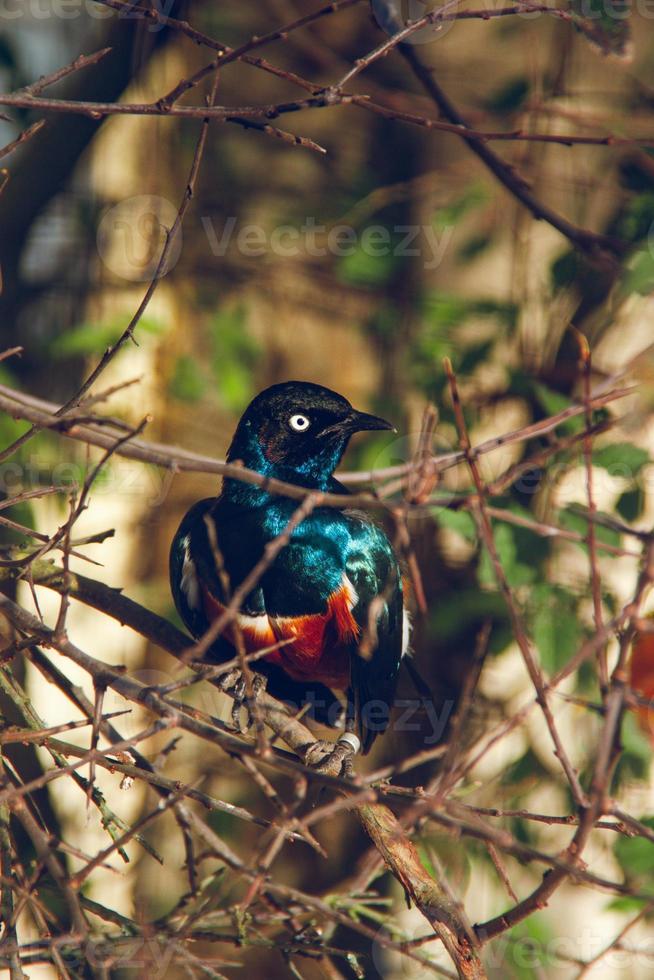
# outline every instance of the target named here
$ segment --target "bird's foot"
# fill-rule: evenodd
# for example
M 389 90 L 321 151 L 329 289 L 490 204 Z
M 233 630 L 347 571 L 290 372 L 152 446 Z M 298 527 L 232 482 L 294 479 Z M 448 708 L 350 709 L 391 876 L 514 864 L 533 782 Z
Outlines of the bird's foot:
M 349 779 L 355 779 L 353 760 L 360 747 L 359 739 L 353 733 L 345 732 L 336 743 L 326 740 L 317 740 L 310 745 L 305 753 L 304 763 L 319 773 Z
M 233 699 L 231 714 L 231 729 L 244 735 L 253 724 L 252 714 L 249 707 L 247 697 L 247 687 L 245 679 L 241 670 L 237 668 L 220 677 L 217 686 Z M 255 673 L 252 677 L 252 683 L 253 695 L 255 700 L 266 687 L 266 679 L 263 675 Z M 245 723 L 242 719 L 242 712 L 244 708 L 246 714 Z

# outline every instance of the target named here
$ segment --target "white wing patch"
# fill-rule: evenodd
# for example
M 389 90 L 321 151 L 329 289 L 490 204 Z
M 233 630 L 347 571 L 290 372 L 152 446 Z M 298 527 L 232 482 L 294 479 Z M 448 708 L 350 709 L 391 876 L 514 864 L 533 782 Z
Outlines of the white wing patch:
M 409 611 L 406 606 L 403 606 L 402 631 L 402 641 L 400 657 L 403 657 L 410 652 L 410 647 L 412 624 Z M 358 595 L 352 583 L 346 574 L 343 575 L 343 587 L 346 591 L 349 610 L 352 610 L 359 600 Z
M 243 613 L 239 613 L 236 618 L 237 622 L 241 628 L 250 630 L 259 635 L 265 636 L 271 631 L 271 625 L 267 614 L 259 614 L 254 616 Z
M 412 626 L 409 613 L 405 605 L 403 608 L 402 633 L 402 640 L 401 657 L 403 657 L 409 652 L 410 646 L 410 642 L 411 628 Z
M 199 609 L 201 605 L 199 583 L 197 577 L 195 564 L 190 556 L 190 536 L 187 535 L 182 541 L 182 545 L 184 554 L 180 587 L 186 598 L 188 604 L 191 609 Z
M 347 595 L 347 602 L 350 612 L 358 602 L 359 598 L 355 588 L 346 573 L 343 573 L 342 585 Z
M 346 574 L 344 572 L 341 582 L 341 587 L 345 592 L 348 609 L 351 611 L 358 602 L 359 598 L 354 586 Z M 282 624 L 293 624 L 298 617 L 296 616 L 274 616 L 275 622 Z M 267 616 L 259 616 L 257 619 L 268 621 Z M 254 621 L 250 616 L 249 621 L 250 626 Z M 264 627 L 255 627 L 259 629 Z

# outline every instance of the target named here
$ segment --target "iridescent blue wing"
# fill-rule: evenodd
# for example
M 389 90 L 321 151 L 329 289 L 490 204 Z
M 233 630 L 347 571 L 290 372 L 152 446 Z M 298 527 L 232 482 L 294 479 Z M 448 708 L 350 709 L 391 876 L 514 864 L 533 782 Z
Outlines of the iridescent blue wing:
M 208 531 L 207 523 L 216 507 L 216 498 L 208 498 L 197 503 L 187 512 L 172 542 L 169 563 L 171 589 L 178 613 L 193 637 L 197 639 L 208 630 L 212 616 L 206 611 L 212 606 L 211 599 L 223 604 L 225 600 Z M 294 710 L 309 706 L 309 716 L 324 724 L 337 725 L 342 713 L 337 699 L 331 691 L 319 682 L 303 683 L 295 680 L 279 667 L 259 660 L 252 667 L 267 677 L 267 689 L 272 696 L 291 704 Z M 235 647 L 222 635 L 215 641 L 207 655 L 207 661 L 224 662 L 235 657 Z M 242 608 L 248 615 L 259 616 L 266 613 L 264 591 L 258 587 L 247 596 Z M 224 556 L 227 561 L 227 569 L 236 585 L 242 572 L 250 569 L 239 569 L 235 575 L 228 556 Z
M 348 513 L 352 543 L 346 564 L 347 576 L 356 594 L 356 600 L 352 612 L 361 632 L 351 657 L 351 684 L 355 700 L 355 715 L 363 753 L 368 751 L 377 735 L 382 733 L 388 726 L 404 644 L 404 614 L 401 573 L 391 545 L 382 529 L 371 523 L 368 516 Z
M 205 632 L 209 624 L 204 610 L 201 591 L 202 579 L 198 568 L 197 557 L 203 546 L 207 547 L 205 517 L 215 503 L 213 497 L 199 501 L 185 515 L 173 539 L 170 552 L 169 569 L 171 590 L 178 613 L 193 637 L 198 638 Z M 219 588 L 217 580 L 215 585 Z

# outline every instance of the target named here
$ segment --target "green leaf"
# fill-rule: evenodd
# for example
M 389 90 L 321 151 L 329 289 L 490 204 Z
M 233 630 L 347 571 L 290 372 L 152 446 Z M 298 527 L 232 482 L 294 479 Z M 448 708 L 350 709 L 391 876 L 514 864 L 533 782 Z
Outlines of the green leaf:
M 439 209 L 432 218 L 432 225 L 439 230 L 455 225 L 469 212 L 483 204 L 488 200 L 488 192 L 483 184 L 476 182 L 468 187 L 463 194 L 448 205 Z
M 181 401 L 190 402 L 197 402 L 202 398 L 207 386 L 207 382 L 194 358 L 187 355 L 182 355 L 176 360 L 172 376 L 169 382 L 168 389 L 170 394 Z
M 460 375 L 465 376 L 473 372 L 478 365 L 490 358 L 491 352 L 494 345 L 494 340 L 488 340 L 488 341 L 478 344 L 472 346 L 463 351 L 457 363 L 457 371 Z
M 547 916 L 542 913 L 537 913 L 530 916 L 521 923 L 511 929 L 507 936 L 511 942 L 510 959 L 513 968 L 510 975 L 521 980 L 533 980 L 534 975 L 544 975 L 547 967 L 555 965 L 557 961 L 553 948 L 556 934 L 553 930 Z
M 112 323 L 89 323 L 83 324 L 63 334 L 54 340 L 51 346 L 51 352 L 55 358 L 59 358 L 99 354 L 117 341 L 121 333 L 120 327 L 113 321 Z
M 572 23 L 593 47 L 605 56 L 611 56 L 624 60 L 632 60 L 632 38 L 629 20 L 631 13 L 631 0 L 571 0 Z
M 395 267 L 396 259 L 392 243 L 390 241 L 387 247 L 376 246 L 374 252 L 369 249 L 364 249 L 359 241 L 352 253 L 340 257 L 336 267 L 336 275 L 342 282 L 365 286 L 380 286 L 389 280 Z
M 27 528 L 34 528 L 35 524 L 32 506 L 29 502 L 24 501 L 7 508 L 4 512 L 4 516 Z M 20 531 L 7 527 L 3 527 L 2 532 L 4 545 L 33 546 L 34 540 Z
M 446 508 L 435 508 L 434 513 L 439 525 L 453 531 L 462 537 L 467 541 L 474 542 L 477 540 L 477 531 L 475 523 L 469 512 L 461 510 L 459 511 Z
M 539 382 L 533 382 L 531 386 L 533 392 L 536 398 L 548 416 L 553 416 L 561 412 L 570 407 L 571 401 L 569 398 Z M 584 421 L 582 416 L 576 416 L 564 421 L 559 427 L 562 432 L 573 433 L 583 430 L 584 425 Z
M 641 515 L 643 511 L 645 503 L 645 496 L 642 487 L 638 486 L 626 491 L 621 495 L 616 504 L 616 509 L 619 515 L 627 522 L 632 522 L 638 519 Z
M 567 508 L 559 512 L 559 522 L 560 526 L 568 530 L 573 530 L 585 538 L 588 533 L 588 520 L 584 513 Z M 613 547 L 619 547 L 621 542 L 621 536 L 618 531 L 610 527 L 606 527 L 599 523 L 595 523 L 595 532 L 596 540 L 605 544 L 609 544 Z M 585 540 L 577 543 L 583 550 L 587 551 L 587 545 Z M 602 517 L 602 512 L 598 510 L 598 516 Z
M 614 843 L 614 854 L 626 877 L 637 886 L 639 890 L 654 894 L 654 842 L 642 837 L 621 837 Z M 654 830 L 654 817 L 645 817 L 640 820 L 647 827 Z
M 607 470 L 611 475 L 631 479 L 635 478 L 650 460 L 648 452 L 640 447 L 630 443 L 615 443 L 603 447 L 594 451 L 592 455 L 592 464 Z
M 634 195 L 627 199 L 607 229 L 607 233 L 624 239 L 635 244 L 648 239 L 654 216 L 654 192 L 651 175 L 644 178 L 642 170 L 626 162 L 620 166 L 621 183 Z M 641 261 L 640 252 L 636 250 L 627 265 L 631 267 Z
M 501 324 L 511 328 L 516 324 L 517 308 L 513 303 L 507 303 L 488 298 L 470 300 L 458 294 L 444 292 L 440 290 L 428 290 L 423 297 L 422 310 L 424 319 L 430 328 L 437 328 L 441 336 L 446 336 L 453 340 L 455 336 L 454 331 L 456 327 L 472 316 L 496 318 Z
M 503 83 L 486 101 L 486 107 L 492 112 L 500 114 L 514 112 L 522 105 L 529 94 L 530 89 L 529 80 L 523 76 L 518 76 Z
M 607 910 L 618 912 L 624 914 L 633 914 L 637 913 L 647 904 L 652 900 L 650 899 L 633 897 L 629 896 L 622 896 L 611 901 L 605 906 Z M 645 916 L 645 920 L 650 919 L 654 913 L 650 912 L 650 914 Z
M 429 875 L 436 879 L 438 878 L 438 870 L 433 863 L 430 849 L 427 847 L 423 841 L 417 841 L 417 848 L 422 863 L 428 871 Z
M 118 340 L 127 326 L 127 321 L 123 318 L 100 322 L 91 322 L 82 324 L 56 338 L 50 346 L 50 352 L 54 357 L 59 358 L 100 354 Z M 164 328 L 163 324 L 153 318 L 144 317 L 139 321 L 137 329 L 139 334 L 146 333 L 160 333 Z
M 552 288 L 554 292 L 571 287 L 580 272 L 581 258 L 575 250 L 571 249 L 564 252 L 557 256 L 550 265 L 550 279 Z
M 499 323 L 510 329 L 515 328 L 517 321 L 519 311 L 517 305 L 511 302 L 504 302 L 493 299 L 479 299 L 472 304 L 471 311 L 474 315 L 481 316 L 493 317 L 497 319 Z
M 10 387 L 15 387 L 19 388 L 20 386 L 15 375 L 9 367 L 7 363 L 3 362 L 0 362 L 0 383 Z
M 493 638 L 497 632 L 502 632 L 500 628 L 506 621 L 506 608 L 500 595 L 495 592 L 487 592 L 475 588 L 439 595 L 439 601 L 429 615 L 429 636 L 440 643 L 451 644 L 469 629 L 471 622 L 480 622 L 489 618 L 493 620 Z M 496 653 L 508 644 L 505 642 L 492 647 Z
M 259 352 L 255 343 L 246 328 L 246 309 L 241 305 L 220 310 L 211 322 L 210 333 L 213 353 L 211 363 L 218 393 L 225 407 L 235 413 L 241 412 L 252 398 L 255 392 L 254 382 L 256 365 L 259 358 Z
M 621 733 L 622 742 L 624 753 L 644 763 L 648 766 L 652 758 L 653 751 L 652 744 L 650 740 L 643 731 L 635 715 L 631 712 L 627 712 L 623 718 Z
M 540 583 L 532 589 L 530 600 L 530 624 L 533 638 L 539 653 L 541 664 L 550 675 L 567 662 L 578 647 L 582 632 L 577 612 L 575 597 L 560 587 L 547 583 Z
M 530 747 L 523 756 L 508 766 L 504 773 L 504 779 L 507 784 L 520 784 L 527 780 L 538 782 L 546 776 L 547 772 L 539 758 Z
M 430 326 L 438 328 L 443 336 L 451 337 L 453 333 L 453 328 L 465 320 L 466 316 L 470 313 L 472 306 L 471 302 L 463 297 L 456 294 L 450 294 L 435 289 L 427 292 L 424 296 L 422 302 L 423 316 Z
M 458 253 L 458 258 L 465 263 L 471 262 L 486 251 L 493 244 L 493 236 L 487 233 L 479 233 L 471 236 L 460 247 Z
M 550 544 L 546 539 L 534 534 L 530 529 L 497 520 L 493 522 L 495 542 L 499 557 L 510 586 L 517 587 L 534 582 L 539 574 L 539 568 L 550 552 Z M 489 585 L 495 582 L 495 577 L 486 548 L 484 547 L 478 575 L 481 583 Z M 496 506 L 503 507 L 513 514 L 528 518 L 531 512 L 512 501 L 509 506 L 508 499 L 498 498 Z
M 4 413 L 0 413 L 0 443 L 4 449 L 22 435 L 30 428 L 30 424 L 22 420 L 17 420 Z M 7 489 L 4 485 L 2 489 Z
M 495 524 L 494 537 L 496 550 L 505 575 L 510 586 L 514 588 L 533 582 L 537 573 L 535 565 L 523 563 L 519 560 L 517 544 L 517 529 L 505 523 Z M 478 569 L 478 579 L 481 585 L 488 587 L 496 587 L 497 583 L 493 566 L 488 550 L 484 546 Z
M 637 251 L 630 260 L 625 270 L 619 291 L 625 296 L 634 293 L 641 295 L 649 295 L 654 289 L 654 254 L 648 247 Z
M 220 374 L 221 378 L 220 394 L 225 405 L 233 411 L 238 412 L 245 408 L 254 394 L 252 380 L 252 373 L 245 364 L 235 361 L 223 363 Z

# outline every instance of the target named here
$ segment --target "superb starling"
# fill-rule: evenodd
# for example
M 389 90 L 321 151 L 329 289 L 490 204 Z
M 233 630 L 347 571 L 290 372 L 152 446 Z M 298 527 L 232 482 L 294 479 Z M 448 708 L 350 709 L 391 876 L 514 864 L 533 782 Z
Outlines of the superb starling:
M 398 671 L 408 640 L 408 620 L 403 605 L 402 580 L 396 556 L 385 533 L 366 512 L 321 505 L 303 519 L 242 603 L 235 623 L 217 639 L 207 657 L 221 663 L 234 657 L 237 629 L 248 653 L 271 648 L 271 652 L 251 666 L 265 676 L 269 693 L 302 707 L 309 702 L 318 720 L 339 724 L 340 704 L 335 692 L 346 695 L 345 731 L 339 740 L 344 763 L 360 749 L 365 753 L 388 724 Z M 193 636 L 200 638 L 226 607 L 225 572 L 232 590 L 240 584 L 263 555 L 266 545 L 282 533 L 301 502 L 239 479 L 225 478 L 219 496 L 198 501 L 185 515 L 172 543 L 170 559 L 171 587 L 178 612 Z M 332 476 L 352 435 L 358 431 L 394 429 L 385 419 L 355 410 L 345 398 L 322 386 L 293 380 L 265 389 L 249 404 L 238 425 L 226 458 L 261 474 L 312 490 L 343 494 L 349 491 Z

